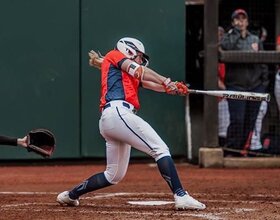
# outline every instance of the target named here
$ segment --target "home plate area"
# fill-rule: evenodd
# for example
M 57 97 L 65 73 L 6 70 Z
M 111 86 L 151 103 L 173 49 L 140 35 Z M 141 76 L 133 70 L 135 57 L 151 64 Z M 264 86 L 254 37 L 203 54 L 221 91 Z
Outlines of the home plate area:
M 271 209 L 274 219 L 279 219 L 280 197 L 273 195 L 253 195 L 241 194 L 237 195 L 227 194 L 208 194 L 194 193 L 193 196 L 207 205 L 206 210 L 200 211 L 193 210 L 175 211 L 172 195 L 165 193 L 154 193 L 150 192 L 142 193 L 137 192 L 101 193 L 88 194 L 80 199 L 80 207 L 67 207 L 61 206 L 54 201 L 58 192 L 0 192 L 2 200 L 0 208 L 2 213 L 0 219 L 85 219 L 153 219 L 157 218 L 162 219 L 207 219 L 211 220 L 228 219 L 258 219 L 258 215 L 264 216 L 264 210 Z M 59 214 L 59 218 L 55 217 Z

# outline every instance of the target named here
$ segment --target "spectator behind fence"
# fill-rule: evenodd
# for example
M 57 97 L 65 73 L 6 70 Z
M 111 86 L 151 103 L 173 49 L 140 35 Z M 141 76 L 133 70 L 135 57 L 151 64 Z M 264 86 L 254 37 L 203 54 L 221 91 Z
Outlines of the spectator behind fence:
M 219 99 L 218 106 L 218 124 L 219 124 L 218 128 L 219 146 L 224 146 L 225 144 L 227 134 L 227 130 L 229 125 L 229 115 L 228 104 L 227 99 Z M 261 136 L 262 122 L 265 115 L 267 111 L 267 103 L 266 101 L 262 101 L 258 115 L 256 121 L 250 145 L 250 150 L 261 150 L 263 147 L 261 141 Z M 223 63 L 219 63 L 218 66 L 218 87 L 221 91 L 226 89 L 225 83 L 224 85 L 225 73 L 225 64 Z M 220 26 L 218 28 L 218 42 L 222 42 L 221 41 L 224 35 L 224 28 Z M 262 37 L 262 42 L 264 42 L 266 38 Z M 266 33 L 265 31 L 266 35 L 267 37 L 267 31 Z
M 250 146 L 250 144 L 254 129 L 256 120 L 260 107 L 261 102 L 233 100 L 228 100 L 230 118 L 230 122 L 227 133 L 226 146 L 229 148 L 243 150 L 246 146 Z M 228 63 L 226 66 L 225 85 L 227 90 L 257 92 L 265 92 L 268 84 L 268 71 L 267 66 L 260 64 L 234 63 Z M 242 9 L 237 9 L 232 14 L 232 28 L 223 38 L 221 42 L 221 48 L 224 50 L 251 51 L 255 51 L 256 52 L 263 49 L 260 39 L 256 36 L 251 34 L 247 29 L 249 24 L 247 12 Z

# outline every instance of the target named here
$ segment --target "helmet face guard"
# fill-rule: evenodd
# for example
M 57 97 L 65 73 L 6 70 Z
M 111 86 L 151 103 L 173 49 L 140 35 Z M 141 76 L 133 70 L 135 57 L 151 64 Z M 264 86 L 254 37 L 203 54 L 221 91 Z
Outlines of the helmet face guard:
M 149 64 L 149 56 L 144 53 L 141 54 L 143 54 L 142 63 L 141 65 L 146 66 L 150 65 Z
M 121 39 L 117 42 L 116 48 L 128 58 L 133 60 L 134 59 L 138 56 L 138 53 L 141 53 L 143 56 L 141 65 L 147 66 L 149 62 L 149 56 L 145 54 L 145 49 L 143 43 L 138 40 L 134 38 L 126 37 Z

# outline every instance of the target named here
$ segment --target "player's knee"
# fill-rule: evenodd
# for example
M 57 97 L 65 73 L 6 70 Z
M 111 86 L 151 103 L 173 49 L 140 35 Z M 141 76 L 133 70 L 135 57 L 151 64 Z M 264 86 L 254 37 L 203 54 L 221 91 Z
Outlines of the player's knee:
M 119 169 L 117 165 L 111 165 L 109 168 L 107 165 L 107 168 L 105 172 L 104 173 L 105 176 L 109 183 L 110 182 L 112 184 L 116 184 L 120 182 L 124 177 L 126 173 L 126 170 L 123 170 Z
M 152 156 L 155 160 L 156 161 L 162 158 L 167 156 L 171 156 L 170 152 L 168 147 L 167 146 L 164 148 L 158 149 Z
M 156 161 L 157 161 L 162 158 L 167 156 L 171 156 L 171 154 L 169 152 L 167 153 L 168 152 L 161 154 L 154 158 L 155 160 Z

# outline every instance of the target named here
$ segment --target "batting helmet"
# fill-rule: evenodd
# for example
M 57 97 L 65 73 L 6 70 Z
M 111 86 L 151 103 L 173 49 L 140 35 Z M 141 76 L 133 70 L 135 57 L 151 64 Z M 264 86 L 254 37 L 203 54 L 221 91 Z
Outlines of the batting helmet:
M 128 58 L 130 59 L 134 59 L 137 55 L 139 52 L 143 54 L 143 61 L 142 65 L 147 66 L 149 61 L 149 56 L 145 54 L 145 50 L 144 46 L 142 42 L 134 38 L 129 37 L 125 37 L 123 38 L 122 38 L 117 42 L 116 49 L 120 51 L 122 53 Z

